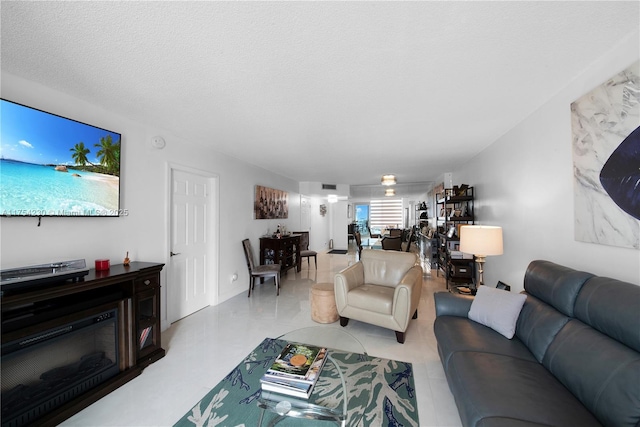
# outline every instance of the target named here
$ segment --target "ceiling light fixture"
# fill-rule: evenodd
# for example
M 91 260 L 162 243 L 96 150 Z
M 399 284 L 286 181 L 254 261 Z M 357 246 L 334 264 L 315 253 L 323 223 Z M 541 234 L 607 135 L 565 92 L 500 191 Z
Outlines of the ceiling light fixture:
M 386 190 L 385 188 L 385 196 L 389 197 L 390 196 L 395 196 L 395 189 L 391 188 L 387 188 Z
M 338 202 L 338 196 L 336 195 L 328 195 L 328 202 L 330 203 L 334 203 Z
M 381 180 L 381 184 L 386 186 L 395 185 L 396 183 L 396 178 L 394 175 L 388 174 L 390 175 L 383 175 Z

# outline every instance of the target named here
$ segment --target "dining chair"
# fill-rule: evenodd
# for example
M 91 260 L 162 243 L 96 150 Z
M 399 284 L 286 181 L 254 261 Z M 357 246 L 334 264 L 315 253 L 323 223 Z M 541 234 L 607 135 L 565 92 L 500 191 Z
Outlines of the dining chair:
M 362 252 L 362 242 L 361 235 L 359 231 L 354 232 L 354 236 L 358 251 L 358 258 L 359 260 Z
M 254 257 L 250 239 L 244 239 L 242 242 L 250 276 L 250 282 L 248 296 L 249 298 L 254 287 L 256 278 L 265 279 L 273 276 L 277 290 L 277 295 L 279 295 L 280 283 L 280 276 L 281 268 L 280 264 L 255 265 L 254 261 Z
M 291 232 L 294 234 L 300 234 L 300 258 L 303 259 L 307 257 L 308 265 L 310 265 L 309 257 L 314 257 L 315 267 L 317 270 L 317 252 L 309 249 L 309 231 L 304 232 Z
M 384 250 L 391 250 L 402 251 L 402 240 L 401 236 L 391 237 L 385 236 L 381 242 L 383 251 Z
M 368 226 L 367 226 L 370 237 L 371 238 L 380 238 L 383 236 L 379 233 L 373 233 L 370 227 Z
M 390 228 L 392 229 L 389 229 L 389 236 L 392 237 L 402 236 L 403 229 L 394 228 Z
M 414 234 L 414 232 L 413 228 L 412 228 L 409 234 L 405 251 L 408 252 L 412 251 L 411 250 L 411 246 Z

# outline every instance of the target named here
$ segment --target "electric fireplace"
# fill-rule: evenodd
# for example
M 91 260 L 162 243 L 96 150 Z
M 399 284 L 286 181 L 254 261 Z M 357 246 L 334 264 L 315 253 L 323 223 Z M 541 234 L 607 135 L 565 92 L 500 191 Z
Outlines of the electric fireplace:
M 160 272 L 164 264 L 133 262 L 129 265 L 115 265 L 106 271 L 89 270 L 81 279 L 73 278 L 33 286 L 28 282 L 23 286 L 4 289 L 0 299 L 2 308 L 1 327 L 1 427 L 19 427 L 29 425 L 54 426 L 142 373 L 143 368 L 164 356 L 165 352 L 160 343 Z
M 107 309 L 99 308 L 77 314 L 77 320 L 72 320 L 55 327 L 45 329 L 2 345 L 2 378 L 1 387 L 2 427 L 16 427 L 29 424 L 52 410 L 78 397 L 88 390 L 119 374 L 119 311 L 116 303 L 113 308 Z

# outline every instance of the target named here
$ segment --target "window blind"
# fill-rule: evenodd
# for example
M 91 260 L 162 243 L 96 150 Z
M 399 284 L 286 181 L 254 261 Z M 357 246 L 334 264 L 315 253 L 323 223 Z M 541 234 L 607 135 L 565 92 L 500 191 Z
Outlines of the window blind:
M 403 227 L 403 206 L 402 199 L 393 199 L 385 198 L 385 199 L 370 200 L 370 227 L 382 230 L 385 228 L 399 228 Z

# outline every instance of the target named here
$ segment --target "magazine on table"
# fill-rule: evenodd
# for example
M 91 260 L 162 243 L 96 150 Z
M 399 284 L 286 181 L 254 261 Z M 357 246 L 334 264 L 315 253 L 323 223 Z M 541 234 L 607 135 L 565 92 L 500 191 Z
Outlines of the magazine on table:
M 296 343 L 288 343 L 267 371 L 267 374 L 285 374 L 290 378 L 306 379 L 308 373 L 322 349 L 326 354 L 326 349 L 322 347 Z
M 299 382 L 289 382 L 285 383 L 271 382 L 261 382 L 261 387 L 263 391 L 267 391 L 272 392 L 278 394 L 282 394 L 296 397 L 306 399 L 308 399 L 312 392 L 313 388 L 313 384 L 307 384 Z
M 311 394 L 326 360 L 327 349 L 318 347 L 317 351 L 313 348 L 310 354 L 314 354 L 314 361 L 307 367 L 305 377 L 299 377 L 298 374 L 291 375 L 280 370 L 273 370 L 269 369 L 263 376 L 260 381 L 263 390 L 307 399 Z M 286 348 L 276 360 L 283 356 L 286 358 L 291 358 L 291 349 Z M 311 346 L 294 344 L 294 346 L 302 346 L 295 348 L 304 351 L 303 347 L 309 348 Z M 294 363 L 301 363 L 302 359 L 296 361 L 294 358 Z M 294 355 L 301 353 L 295 353 Z

